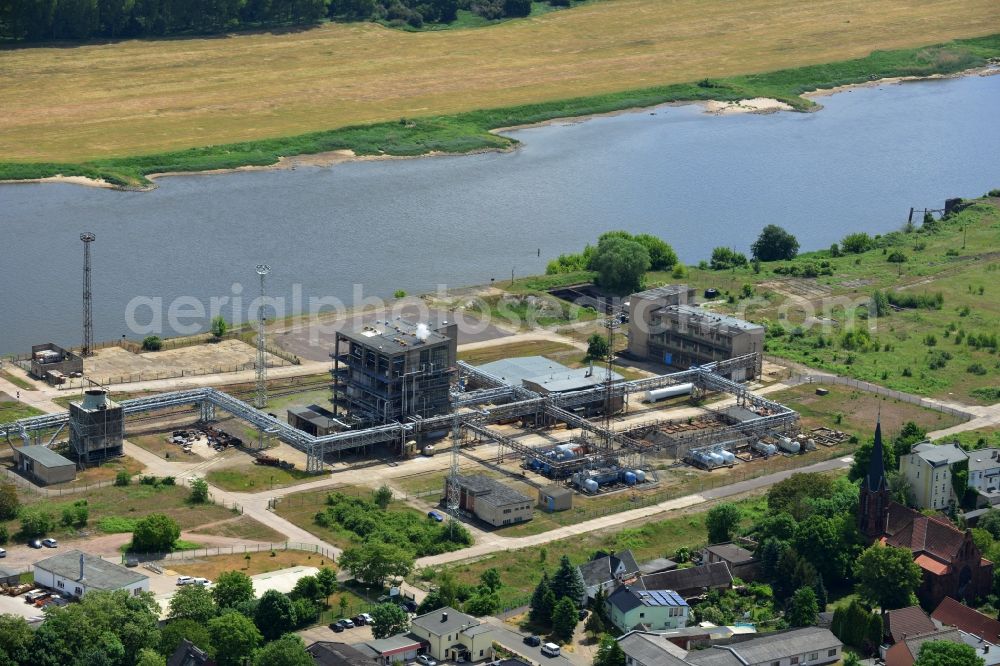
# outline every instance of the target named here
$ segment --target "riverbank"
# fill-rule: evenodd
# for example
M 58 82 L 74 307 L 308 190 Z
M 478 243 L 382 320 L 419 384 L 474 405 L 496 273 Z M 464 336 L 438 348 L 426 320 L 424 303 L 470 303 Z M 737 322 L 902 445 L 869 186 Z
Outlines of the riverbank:
M 800 112 L 818 107 L 805 93 L 815 96 L 815 91 L 907 77 L 921 78 L 957 74 L 983 67 L 1000 56 L 1000 34 L 917 48 L 875 52 L 864 58 L 758 74 L 722 78 L 544 103 L 349 127 L 288 137 L 205 147 L 143 156 L 102 159 L 79 163 L 0 163 L 0 181 L 34 181 L 53 178 L 81 178 L 121 188 L 148 188 L 156 175 L 213 172 L 252 168 L 294 168 L 294 157 L 330 155 L 332 159 L 386 159 L 440 154 L 447 155 L 514 149 L 516 141 L 495 133 L 500 129 L 651 107 L 672 103 L 718 103 L 734 109 L 742 100 L 767 99 Z

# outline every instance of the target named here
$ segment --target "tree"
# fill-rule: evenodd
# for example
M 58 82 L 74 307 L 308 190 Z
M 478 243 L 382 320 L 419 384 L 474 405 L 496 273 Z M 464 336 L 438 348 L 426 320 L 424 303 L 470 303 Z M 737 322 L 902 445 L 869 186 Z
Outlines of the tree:
M 261 597 L 256 610 L 254 621 L 264 639 L 268 641 L 273 640 L 286 633 L 295 629 L 297 625 L 297 620 L 291 600 L 285 595 L 275 590 L 268 590 Z
M 744 267 L 748 264 L 746 256 L 727 247 L 719 247 L 713 249 L 710 262 L 711 270 L 726 270 L 731 268 Z
M 78 603 L 46 609 L 46 620 L 35 632 L 30 663 L 39 666 L 59 666 L 108 660 L 112 663 L 134 663 L 140 650 L 144 648 L 155 648 L 159 640 L 157 625 L 160 609 L 152 593 L 133 595 L 123 589 L 114 592 L 96 591 L 88 592 Z
M 715 506 L 707 513 L 705 521 L 709 542 L 713 544 L 731 541 L 741 519 L 740 509 L 733 503 L 724 503 Z
M 595 612 L 591 612 L 585 623 L 584 628 L 591 637 L 595 639 L 605 633 L 607 629 L 599 613 Z
M 647 234 L 639 234 L 634 236 L 634 240 L 642 245 L 646 249 L 649 256 L 650 264 L 650 269 L 656 271 L 667 271 L 674 267 L 678 262 L 678 258 L 675 251 L 668 243 L 657 237 Z
M 373 636 L 377 639 L 385 638 L 408 631 L 409 626 L 409 619 L 407 614 L 399 605 L 392 603 L 384 603 L 376 606 L 371 613 L 373 620 L 371 624 Z
M 166 666 L 166 658 L 161 654 L 149 648 L 143 648 L 138 654 L 135 662 L 136 666 Z
M 847 645 L 862 652 L 867 653 L 877 649 L 882 639 L 883 631 L 881 616 L 871 612 L 855 599 L 847 607 L 841 606 L 836 607 L 831 625 L 831 632 Z
M 578 619 L 578 610 L 576 605 L 570 597 L 563 596 L 556 604 L 552 614 L 552 632 L 555 637 L 563 642 L 568 642 L 572 639 Z
M 293 599 L 307 599 L 311 601 L 316 601 L 324 597 L 318 581 L 316 577 L 307 575 L 297 580 L 289 596 Z
M 649 253 L 641 243 L 618 236 L 602 236 L 591 260 L 592 267 L 598 274 L 597 282 L 605 290 L 617 295 L 625 295 L 641 290 L 644 276 L 650 265 Z
M 0 484 L 0 520 L 11 520 L 17 517 L 20 506 L 20 502 L 17 493 L 16 486 L 10 482 L 4 482 Z
M 253 662 L 254 666 L 313 666 L 315 662 L 306 650 L 305 645 L 301 638 L 295 634 L 286 634 L 279 639 L 264 646 L 255 656 Z
M 761 577 L 766 581 L 774 581 L 780 577 L 782 573 L 779 567 L 782 557 L 789 548 L 788 543 L 773 537 L 769 537 L 760 542 L 757 553 L 758 558 L 760 562 L 760 569 Z
M 789 624 L 794 627 L 802 627 L 811 626 L 815 624 L 819 611 L 817 600 L 814 590 L 810 587 L 802 587 L 797 590 L 790 601 L 787 617 Z
M 985 662 L 982 658 L 978 656 L 974 648 L 963 643 L 944 641 L 929 641 L 922 644 L 914 666 L 983 666 Z
M 152 352 L 159 351 L 162 347 L 162 340 L 159 336 L 151 335 L 143 339 L 142 346 L 142 350 Z
M 855 450 L 853 457 L 853 462 L 848 473 L 848 478 L 852 481 L 856 481 L 863 478 L 867 474 L 871 459 L 871 456 L 874 444 L 873 440 L 869 439 L 859 445 Z M 889 446 L 883 446 L 883 461 L 886 470 L 891 470 L 896 468 L 896 462 L 893 447 Z
M 798 525 L 794 542 L 795 549 L 800 557 L 815 568 L 824 579 L 833 581 L 843 576 L 848 567 L 847 550 L 850 545 L 843 537 L 843 517 L 831 518 L 815 514 L 806 519 Z
M 473 596 L 465 602 L 464 609 L 469 614 L 480 617 L 484 616 L 493 615 L 499 611 L 502 604 L 499 592 L 490 590 L 484 587 L 480 587 L 474 596 Z
M 25 619 L 19 615 L 4 614 L 0 616 L 0 663 L 25 664 L 30 663 L 31 645 L 35 633 L 30 627 Z
M 976 527 L 985 530 L 995 539 L 1000 539 L 1000 510 L 991 508 L 979 518 Z
M 179 526 L 173 519 L 163 514 L 153 513 L 139 520 L 134 527 L 131 547 L 131 551 L 144 553 L 165 552 L 171 551 L 180 534 Z
M 796 520 L 803 520 L 812 510 L 809 500 L 828 497 L 831 493 L 833 485 L 832 481 L 828 476 L 817 473 L 795 473 L 774 485 L 768 490 L 767 497 L 768 510 L 772 516 L 783 512 L 788 514 Z
M 244 602 L 253 600 L 255 596 L 251 579 L 245 574 L 239 571 L 225 571 L 220 574 L 211 590 L 214 601 L 220 610 L 234 608 Z
M 215 649 L 215 659 L 218 666 L 242 666 L 262 641 L 262 637 L 254 622 L 241 613 L 230 610 L 209 621 L 208 628 L 212 644 Z
M 321 607 L 317 602 L 307 598 L 297 598 L 292 600 L 292 605 L 297 628 L 301 628 L 310 626 L 318 621 L 322 611 Z
M 55 521 L 52 513 L 40 508 L 33 507 L 20 510 L 20 533 L 22 537 L 27 538 L 41 537 L 51 531 L 55 526 Z
M 217 615 L 217 609 L 212 594 L 206 587 L 199 585 L 188 585 L 179 588 L 172 597 L 169 604 L 168 618 L 172 620 L 187 619 L 202 625 Z
M 763 542 L 769 539 L 775 539 L 781 541 L 790 541 L 794 536 L 797 525 L 796 521 L 790 514 L 783 512 L 778 513 L 772 513 L 760 520 L 757 524 L 754 529 L 759 541 Z
M 118 471 L 115 478 L 114 485 L 120 487 L 129 486 L 131 478 L 131 474 L 126 470 L 123 469 Z
M 480 576 L 480 581 L 481 585 L 490 591 L 493 592 L 499 591 L 502 587 L 503 583 L 499 572 L 496 567 L 490 567 L 482 572 Z
M 332 568 L 324 566 L 320 568 L 316 576 L 317 581 L 325 603 L 329 596 L 337 589 L 337 580 L 336 573 Z M 251 590 L 252 593 L 252 585 Z
M 568 598 L 576 604 L 582 603 L 585 597 L 586 589 L 578 568 L 570 563 L 568 556 L 564 555 L 560 559 L 560 563 L 550 582 L 550 587 L 557 600 Z
M 168 658 L 175 652 L 177 647 L 183 639 L 189 640 L 197 647 L 211 654 L 213 649 L 207 624 L 201 623 L 188 619 L 181 619 L 168 622 L 161 631 L 160 640 L 158 646 L 159 653 Z
M 594 666 L 625 666 L 626 662 L 626 657 L 619 643 L 611 635 L 604 635 L 601 639 L 594 661 Z
M 922 577 L 920 567 L 914 561 L 910 550 L 875 544 L 867 549 L 857 558 L 854 569 L 857 591 L 862 598 L 886 610 L 891 610 L 908 606 L 914 603 L 914 593 L 920 584 Z
M 764 261 L 791 260 L 798 254 L 799 244 L 795 236 L 779 226 L 771 224 L 766 226 L 751 247 L 753 257 L 758 260 Z
M 588 339 L 588 343 L 587 358 L 594 360 L 605 360 L 609 355 L 610 350 L 608 340 L 606 337 L 598 333 L 593 333 Z
M 190 489 L 189 502 L 196 504 L 202 504 L 207 502 L 209 498 L 209 488 L 207 483 L 204 479 L 196 478 L 190 483 Z
M 340 558 L 340 565 L 358 579 L 376 586 L 382 586 L 387 578 L 394 577 L 404 577 L 409 574 L 413 566 L 413 557 L 399 546 L 394 544 L 370 540 L 360 547 L 345 549 Z
M 871 249 L 874 245 L 873 239 L 866 232 L 857 232 L 845 236 L 841 242 L 840 247 L 843 252 L 856 254 L 863 253 Z
M 542 576 L 533 593 L 529 609 L 529 621 L 533 624 L 540 626 L 548 626 L 551 620 L 551 615 L 554 607 L 555 599 L 554 595 L 551 589 L 550 582 L 547 572 L 543 571 Z
M 386 510 L 392 501 L 393 499 L 393 494 L 391 489 L 387 485 L 383 484 L 373 493 L 373 499 L 376 505 L 382 510 Z
M 211 320 L 211 325 L 210 329 L 212 334 L 217 340 L 222 338 L 228 330 L 228 324 L 222 315 L 218 315 Z

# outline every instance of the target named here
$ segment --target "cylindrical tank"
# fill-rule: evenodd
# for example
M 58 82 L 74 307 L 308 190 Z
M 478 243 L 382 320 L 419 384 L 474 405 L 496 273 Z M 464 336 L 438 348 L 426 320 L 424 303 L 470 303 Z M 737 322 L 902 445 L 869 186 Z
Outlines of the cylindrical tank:
M 752 448 L 765 456 L 769 456 L 773 455 L 778 451 L 775 445 L 759 440 L 752 444 Z
M 623 476 L 623 479 L 626 484 L 630 486 L 635 485 L 637 480 L 635 473 L 631 471 L 627 471 Z
M 693 383 L 685 383 L 647 391 L 643 402 L 650 403 L 677 396 L 690 394 L 693 388 Z
M 592 479 L 586 479 L 582 485 L 583 489 L 588 493 L 593 494 L 597 492 L 599 488 L 598 482 Z
M 638 469 L 634 471 L 637 483 L 641 483 L 645 482 L 646 478 L 646 473 L 642 470 Z
M 718 452 L 722 457 L 725 464 L 731 464 L 735 462 L 735 455 L 731 452 L 727 450 L 722 450 Z
M 722 455 L 717 452 L 712 451 L 708 454 L 712 461 L 716 465 L 720 465 L 724 464 L 724 459 Z
M 801 447 L 799 443 L 787 437 L 780 437 L 778 440 L 778 444 L 781 449 L 789 453 L 798 453 Z

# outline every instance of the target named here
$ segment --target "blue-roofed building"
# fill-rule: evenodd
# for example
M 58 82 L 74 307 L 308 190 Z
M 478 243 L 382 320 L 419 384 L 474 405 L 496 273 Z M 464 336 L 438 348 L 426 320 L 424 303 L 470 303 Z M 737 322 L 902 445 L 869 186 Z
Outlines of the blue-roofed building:
M 650 631 L 657 631 L 686 627 L 690 608 L 686 601 L 677 592 L 670 590 L 643 589 L 637 586 L 619 585 L 607 598 L 607 606 L 608 614 L 614 624 L 623 632 L 639 629 Z

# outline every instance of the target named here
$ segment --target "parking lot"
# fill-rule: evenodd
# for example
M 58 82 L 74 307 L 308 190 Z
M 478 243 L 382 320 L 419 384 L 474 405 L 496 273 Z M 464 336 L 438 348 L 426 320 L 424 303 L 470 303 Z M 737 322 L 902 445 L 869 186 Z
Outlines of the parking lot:
M 10 614 L 23 617 L 29 620 L 42 616 L 42 610 L 32 605 L 25 603 L 25 595 L 23 594 L 16 597 L 12 597 L 4 595 L 0 595 L 0 614 Z

